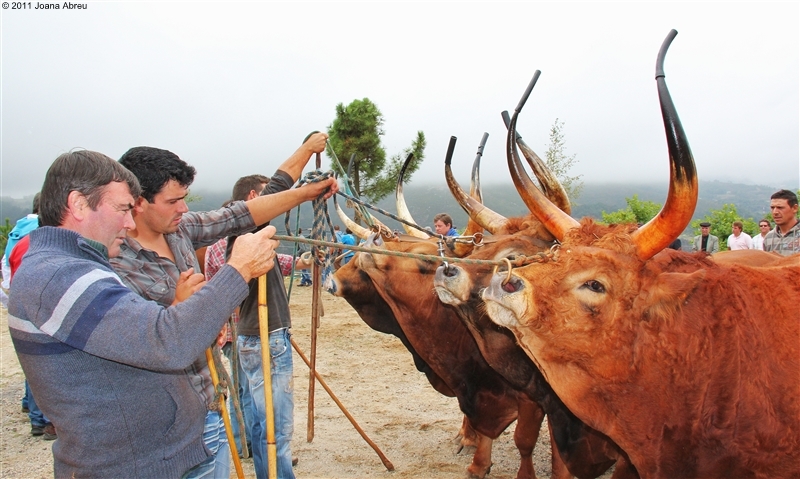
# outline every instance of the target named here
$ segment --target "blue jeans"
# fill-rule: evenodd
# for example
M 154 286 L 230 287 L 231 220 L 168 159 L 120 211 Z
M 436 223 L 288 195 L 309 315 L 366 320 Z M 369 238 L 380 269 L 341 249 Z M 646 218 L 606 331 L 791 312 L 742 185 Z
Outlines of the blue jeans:
M 239 402 L 241 408 L 245 426 L 246 442 L 250 448 L 251 443 L 250 430 L 247 425 L 253 422 L 252 413 L 251 398 L 247 379 L 241 366 L 240 362 L 237 362 L 239 383 L 239 388 L 238 392 Z M 240 429 L 234 407 L 232 398 L 228 399 L 228 409 L 235 442 L 238 451 L 241 453 L 242 449 L 242 445 L 240 435 Z M 221 349 L 230 362 L 233 368 L 232 353 L 232 343 L 226 343 Z M 233 374 L 231 374 L 231 381 L 233 381 Z M 252 451 L 250 451 L 250 457 L 252 457 Z
M 27 380 L 25 380 L 25 395 L 23 401 L 24 405 L 27 398 L 27 405 L 29 410 L 28 414 L 30 421 L 31 427 L 43 427 L 50 423 L 50 422 L 44 415 L 37 405 L 34 397 L 31 391 Z
M 186 472 L 183 476 L 184 479 L 230 479 L 230 451 L 222 417 L 217 411 L 208 411 L 206 417 L 203 438 L 206 448 L 210 451 L 212 455 L 198 465 Z
M 300 285 L 311 285 L 312 283 L 311 277 L 310 273 L 308 269 L 302 269 L 301 271 L 300 269 L 301 277 Z
M 292 468 L 291 442 L 293 433 L 293 362 L 289 330 L 285 328 L 269 333 L 271 364 L 272 397 L 275 422 L 275 436 L 277 452 L 277 467 L 278 479 L 294 479 Z M 255 420 L 249 424 L 252 442 L 254 466 L 257 479 L 266 479 L 268 475 L 266 443 L 266 411 L 264 391 L 264 382 L 261 357 L 261 342 L 259 336 L 238 336 L 238 343 L 240 363 L 247 379 L 251 396 L 251 406 Z

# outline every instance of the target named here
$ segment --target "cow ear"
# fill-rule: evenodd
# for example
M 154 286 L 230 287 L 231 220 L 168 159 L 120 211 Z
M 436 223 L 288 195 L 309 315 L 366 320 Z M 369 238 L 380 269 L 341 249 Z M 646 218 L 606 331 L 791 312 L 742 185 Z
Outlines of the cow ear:
M 647 291 L 638 298 L 642 303 L 643 319 L 650 320 L 654 318 L 672 316 L 688 298 L 705 277 L 706 271 L 702 269 L 692 273 L 660 273 L 655 282 Z

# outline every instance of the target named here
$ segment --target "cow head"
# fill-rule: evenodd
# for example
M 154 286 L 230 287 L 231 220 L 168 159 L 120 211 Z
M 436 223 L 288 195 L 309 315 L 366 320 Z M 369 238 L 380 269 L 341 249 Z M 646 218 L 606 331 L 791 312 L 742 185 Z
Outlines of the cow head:
M 628 226 L 604 227 L 585 219 L 580 229 L 570 231 L 561 246 L 543 262 L 513 269 L 512 274 L 502 272 L 494 275 L 482 296 L 489 314 L 495 322 L 512 330 L 548 379 L 556 375 L 562 379 L 575 374 L 585 374 L 611 382 L 626 381 L 637 366 L 636 350 L 625 346 L 633 344 L 642 331 L 657 328 L 660 322 L 671 320 L 703 276 L 702 270 L 692 273 L 664 272 L 656 265 L 638 259 Z
M 603 407 L 608 401 L 595 391 L 597 384 L 630 385 L 637 374 L 650 374 L 641 364 L 642 337 L 657 338 L 649 333 L 673 319 L 683 303 L 705 275 L 701 269 L 676 271 L 664 270 L 659 260 L 650 260 L 684 230 L 690 220 L 697 200 L 697 180 L 691 152 L 664 80 L 663 61 L 666 50 L 675 34 L 673 30 L 665 41 L 659 54 L 656 77 L 669 150 L 671 171 L 669 195 L 662 211 L 649 223 L 638 229 L 633 225 L 605 227 L 588 220 L 579 223 L 526 183 L 525 174 L 513 175 L 515 182 L 530 194 L 522 197 L 533 213 L 562 244 L 539 262 L 494 274 L 482 294 L 488 314 L 495 323 L 509 328 L 559 396 L 575 414 L 593 427 L 605 433 L 616 424 L 613 409 Z M 511 120 L 506 144 L 510 169 L 522 170 L 513 135 L 517 114 Z

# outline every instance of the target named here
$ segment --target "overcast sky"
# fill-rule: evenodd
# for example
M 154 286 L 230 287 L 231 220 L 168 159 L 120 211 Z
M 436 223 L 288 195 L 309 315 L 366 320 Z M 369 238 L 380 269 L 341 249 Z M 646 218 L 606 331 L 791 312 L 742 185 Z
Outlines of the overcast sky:
M 86 10 L 2 10 L 2 195 L 18 197 L 38 191 L 46 170 L 57 155 L 76 147 L 100 151 L 116 159 L 130 147 L 144 145 L 170 149 L 199 170 L 194 188 L 230 189 L 237 177 L 254 173 L 271 174 L 310 131 L 326 129 L 335 117 L 335 105 L 367 97 L 379 106 L 385 119 L 383 143 L 389 156 L 400 153 L 421 129 L 427 137 L 426 159 L 414 182 L 443 182 L 443 159 L 450 136 L 459 137 L 454 162 L 459 180 L 467 186 L 469 167 L 483 132 L 490 133 L 482 174 L 483 182 L 510 182 L 505 164 L 502 109 L 512 110 L 537 68 L 543 72 L 519 121 L 518 130 L 530 146 L 543 155 L 554 119 L 563 120 L 567 151 L 579 160 L 571 174 L 583 174 L 583 181 L 668 181 L 667 153 L 654 76 L 656 53 L 671 28 L 679 30 L 665 61 L 666 79 L 693 151 L 701 178 L 798 188 L 799 173 L 800 9 L 797 2 L 775 3 L 331 3 L 89 2 Z

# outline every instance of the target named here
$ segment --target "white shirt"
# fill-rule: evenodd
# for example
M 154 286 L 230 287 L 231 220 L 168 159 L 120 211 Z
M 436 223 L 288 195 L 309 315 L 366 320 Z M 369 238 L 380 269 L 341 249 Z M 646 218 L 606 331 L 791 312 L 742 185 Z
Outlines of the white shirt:
M 759 234 L 752 238 L 753 244 L 753 249 L 762 250 L 763 250 L 763 246 L 764 238 L 765 237 L 760 234 Z
M 753 249 L 753 242 L 751 237 L 745 232 L 741 232 L 737 238 L 733 233 L 728 237 L 727 244 L 728 248 L 732 250 Z

